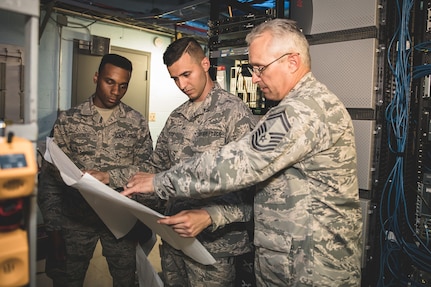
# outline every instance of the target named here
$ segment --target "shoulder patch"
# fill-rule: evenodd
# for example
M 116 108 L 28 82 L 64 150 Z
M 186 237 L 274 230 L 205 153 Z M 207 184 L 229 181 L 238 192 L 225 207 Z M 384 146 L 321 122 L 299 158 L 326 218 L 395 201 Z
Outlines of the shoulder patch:
M 268 151 L 274 150 L 275 148 L 281 141 L 290 129 L 290 125 L 287 118 L 286 114 L 284 112 L 280 112 L 269 116 L 257 129 L 253 134 L 251 138 L 251 142 L 253 149 L 263 152 Z

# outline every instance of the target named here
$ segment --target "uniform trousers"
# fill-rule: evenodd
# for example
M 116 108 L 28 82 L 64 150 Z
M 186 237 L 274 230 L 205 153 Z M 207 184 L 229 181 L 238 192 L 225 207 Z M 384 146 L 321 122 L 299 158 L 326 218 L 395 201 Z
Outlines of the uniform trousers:
M 167 243 L 162 241 L 162 244 L 159 249 L 160 251 L 164 287 L 235 287 L 235 257 L 231 257 L 215 258 L 217 262 L 213 265 L 204 265 L 197 262 L 190 258 L 182 252 L 172 247 Z
M 100 238 L 102 249 L 102 254 L 107 260 L 109 270 L 113 280 L 113 287 L 135 287 L 137 282 L 136 277 L 136 247 L 137 241 L 129 238 L 128 236 L 118 239 L 104 226 L 94 231 L 82 231 L 63 228 L 62 232 L 66 247 L 66 261 L 62 268 L 57 267 L 56 270 L 48 270 L 50 265 L 47 261 L 47 273 L 53 280 L 54 286 L 71 287 L 82 287 L 88 267 L 97 243 Z

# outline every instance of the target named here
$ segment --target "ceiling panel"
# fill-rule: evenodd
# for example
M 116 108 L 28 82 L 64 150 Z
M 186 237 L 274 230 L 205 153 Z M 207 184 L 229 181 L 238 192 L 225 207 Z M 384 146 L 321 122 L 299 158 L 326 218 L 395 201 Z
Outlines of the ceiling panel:
M 210 17 L 211 2 L 218 4 L 219 18 L 226 18 L 233 17 L 243 14 L 257 14 L 262 13 L 267 9 L 275 8 L 275 4 L 276 0 L 263 0 L 259 1 L 239 0 L 224 0 L 220 1 L 200 0 L 86 0 L 41 0 L 41 8 L 47 11 L 47 16 L 52 12 L 82 16 L 98 20 L 104 20 L 114 23 L 129 25 L 171 35 L 175 35 L 180 33 L 197 37 L 201 41 L 206 42 L 208 38 L 207 34 Z
M 41 7 L 43 10 L 65 14 L 78 15 L 101 20 L 105 20 L 120 24 L 125 24 L 173 35 L 177 32 L 193 35 L 206 39 L 207 26 L 210 10 L 210 0 L 152 0 L 101 0 L 97 1 L 77 0 L 41 0 Z

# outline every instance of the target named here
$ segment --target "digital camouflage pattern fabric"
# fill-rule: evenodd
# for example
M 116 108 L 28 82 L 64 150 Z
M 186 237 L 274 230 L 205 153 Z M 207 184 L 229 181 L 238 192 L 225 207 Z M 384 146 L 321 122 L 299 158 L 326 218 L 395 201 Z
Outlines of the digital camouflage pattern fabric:
M 73 162 L 82 170 L 96 170 L 110 172 L 110 187 L 115 188 L 124 186 L 128 180 L 150 156 L 152 152 L 152 140 L 149 132 L 148 123 L 142 115 L 125 104 L 121 103 L 115 108 L 110 118 L 105 122 L 95 108 L 91 96 L 88 101 L 66 111 L 61 112 L 54 126 L 53 133 L 54 141 Z M 117 240 L 77 190 L 66 185 L 62 180 L 57 169 L 45 161 L 40 176 L 38 202 L 48 231 L 53 230 L 61 230 L 66 244 L 67 259 L 64 271 L 54 266 L 53 271 L 47 270 L 52 278 L 57 277 L 55 272 L 59 272 L 61 280 L 66 275 L 67 286 L 82 286 L 89 260 L 94 256 L 89 250 L 93 250 L 100 237 L 103 248 L 103 254 L 107 259 L 113 279 L 114 286 L 135 286 L 135 257 L 136 239 L 125 237 Z
M 255 124 L 255 120 L 249 108 L 237 97 L 228 93 L 216 83 L 213 88 L 202 103 L 198 106 L 190 101 L 185 102 L 171 113 L 161 133 L 158 138 L 156 147 L 150 161 L 152 167 L 150 171 L 155 172 L 166 170 L 178 163 L 189 159 L 208 150 L 214 150 L 228 143 L 239 139 L 253 128 Z M 196 237 L 219 262 L 225 261 L 229 266 L 233 265 L 226 258 L 251 252 L 251 241 L 248 235 L 246 222 L 252 219 L 252 204 L 253 196 L 252 192 L 245 192 L 241 191 L 212 198 L 202 199 L 178 198 L 172 198 L 167 202 L 166 215 L 174 215 L 182 210 L 199 209 L 205 208 L 212 218 L 213 224 Z M 200 282 L 204 282 L 208 286 L 222 286 L 229 274 L 222 270 L 218 270 L 211 266 L 206 266 L 187 260 L 190 264 L 195 264 L 195 272 Z M 182 282 L 186 283 L 185 278 L 178 273 L 178 264 L 173 260 L 166 260 L 167 251 L 162 254 L 164 276 L 173 276 L 167 281 L 172 282 Z M 223 271 L 224 278 L 219 278 L 219 271 Z M 196 282 L 192 282 L 193 286 L 201 286 Z M 204 272 L 208 275 L 203 277 Z
M 223 194 L 257 184 L 257 191 L 254 201 L 254 243 L 256 248 L 255 269 L 258 286 L 360 286 L 361 231 L 362 224 L 356 167 L 357 163 L 353 125 L 350 117 L 342 102 L 309 72 L 296 85 L 284 99 L 261 119 L 253 131 L 240 140 L 226 145 L 219 150 L 207 151 L 201 156 L 156 175 L 154 182 L 156 193 L 162 198 L 179 197 L 183 196 L 198 198 Z

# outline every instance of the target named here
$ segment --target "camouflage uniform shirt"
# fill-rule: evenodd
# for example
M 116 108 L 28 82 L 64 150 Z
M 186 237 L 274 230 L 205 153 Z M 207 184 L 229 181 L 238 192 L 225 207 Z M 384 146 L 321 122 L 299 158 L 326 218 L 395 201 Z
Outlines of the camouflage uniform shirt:
M 86 170 L 92 169 L 107 172 L 110 176 L 109 186 L 113 188 L 123 187 L 129 178 L 138 171 L 140 166 L 148 159 L 152 152 L 152 141 L 146 119 L 139 113 L 124 103 L 120 103 L 115 109 L 106 123 L 93 105 L 91 96 L 88 101 L 61 113 L 55 123 L 53 133 L 54 141 L 76 165 L 79 169 Z M 64 184 L 55 168 L 51 165 L 46 164 L 41 174 L 41 189 L 38 200 L 48 230 L 59 230 L 65 225 L 69 228 L 74 228 L 74 222 L 79 222 L 78 229 L 91 230 L 94 224 L 100 224 L 100 219 L 77 190 L 69 187 Z M 66 218 L 61 217 L 66 214 Z
M 237 140 L 254 127 L 255 121 L 249 108 L 237 97 L 228 93 L 216 84 L 199 107 L 195 108 L 193 102 L 188 101 L 177 108 L 171 113 L 161 133 L 158 138 L 156 147 L 150 162 L 154 172 L 166 170 L 175 165 L 207 150 L 215 150 L 229 142 Z M 212 218 L 212 225 L 201 232 L 197 237 L 206 248 L 211 252 L 214 257 L 223 257 L 242 254 L 251 250 L 244 222 L 250 220 L 252 216 L 252 198 L 249 193 L 238 192 L 208 199 L 186 199 L 172 198 L 167 202 L 166 215 L 174 215 L 182 210 L 199 209 L 205 208 Z
M 249 186 L 258 184 L 254 205 L 256 258 L 255 263 L 256 278 L 258 286 L 360 286 L 361 229 L 362 225 L 356 166 L 356 149 L 352 121 L 342 102 L 308 72 L 284 99 L 264 116 L 253 131 L 237 142 L 227 144 L 220 149 L 206 152 L 201 156 L 156 175 L 154 182 L 156 193 L 164 199 L 173 196 L 204 197 L 218 195 Z

